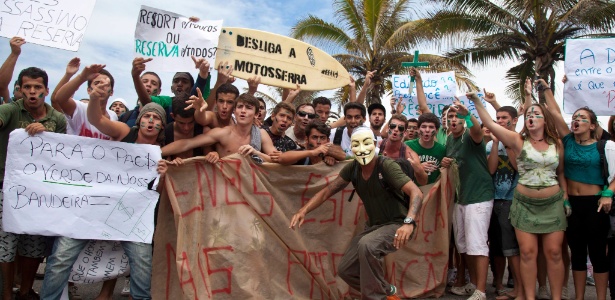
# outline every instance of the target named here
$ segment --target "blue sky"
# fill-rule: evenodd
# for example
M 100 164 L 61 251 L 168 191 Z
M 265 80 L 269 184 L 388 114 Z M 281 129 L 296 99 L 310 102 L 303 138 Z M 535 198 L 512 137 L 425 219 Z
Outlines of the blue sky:
M 180 5 L 175 1 L 152 0 L 143 2 L 131 0 L 126 1 L 98 0 L 88 26 L 86 34 L 78 52 L 67 51 L 31 44 L 27 44 L 22 47 L 22 53 L 17 65 L 13 80 L 14 81 L 20 69 L 31 66 L 41 67 L 49 73 L 51 91 L 63 75 L 66 63 L 72 58 L 76 56 L 81 58 L 81 67 L 95 63 L 103 63 L 115 78 L 115 90 L 113 98 L 122 97 L 132 106 L 136 103 L 136 96 L 130 75 L 131 63 L 134 56 L 134 32 L 139 10 L 142 4 L 188 16 L 194 16 L 204 19 L 223 19 L 226 27 L 244 27 L 287 35 L 296 21 L 310 13 L 330 22 L 334 21 L 333 0 L 296 0 L 291 2 L 266 0 L 185 1 Z M 510 104 L 504 94 L 505 83 L 504 78 L 506 70 L 512 66 L 513 62 L 504 62 L 483 68 L 472 69 L 477 84 L 497 94 L 501 103 L 505 105 Z M 152 69 L 162 77 L 162 95 L 171 95 L 170 86 L 173 74 Z M 10 51 L 8 39 L 0 39 L 0 59 L 4 59 Z M 88 98 L 84 86 L 76 93 L 76 98 Z M 247 86 L 243 80 L 237 80 L 236 85 L 241 88 Z M 268 93 L 267 87 L 261 86 L 259 90 Z M 417 49 L 423 52 L 434 52 L 427 49 Z M 561 97 L 561 92 L 559 88 L 555 95 Z M 422 2 L 416 1 L 416 5 L 420 6 Z M 196 70 L 190 70 L 196 76 Z M 388 103 L 387 99 L 382 103 Z M 213 71 L 214 80 L 216 75 Z

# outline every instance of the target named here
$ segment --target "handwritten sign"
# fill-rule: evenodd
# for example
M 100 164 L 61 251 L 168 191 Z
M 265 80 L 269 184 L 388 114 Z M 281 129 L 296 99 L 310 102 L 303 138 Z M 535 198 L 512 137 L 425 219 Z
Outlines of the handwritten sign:
M 120 241 L 91 240 L 81 252 L 71 270 L 69 281 L 77 283 L 91 284 L 120 277 L 130 271 L 128 260 Z
M 570 39 L 566 40 L 565 71 L 568 80 L 565 85 L 563 103 L 564 111 L 569 114 L 573 113 L 576 109 L 586 106 L 591 107 L 597 115 L 609 116 L 615 114 L 615 38 L 604 38 L 600 39 Z
M 33 234 L 51 236 L 65 236 L 78 239 L 124 240 L 151 243 L 153 232 L 154 209 L 159 194 L 148 189 L 148 183 L 157 177 L 156 168 L 161 155 L 159 146 L 122 143 L 46 132 L 30 137 L 23 129 L 12 131 L 9 140 L 4 187 L 3 229 L 8 232 Z
M 93 10 L 95 5 L 96 0 L 56 0 L 24 1 L 8 0 L 0 2 L 0 36 L 10 38 L 17 36 L 25 38 L 28 43 L 30 43 L 72 51 L 77 51 L 84 36 Z
M 222 20 L 192 22 L 186 17 L 170 12 L 146 6 L 141 6 L 135 32 L 135 55 L 140 57 L 155 58 L 147 65 L 155 69 L 167 71 L 188 70 L 194 69 L 194 64 L 191 57 L 204 58 L 214 67 L 218 41 L 222 25 Z
M 469 112 L 482 123 L 482 121 L 479 116 L 476 110 L 476 108 L 474 102 L 469 100 L 466 95 L 461 95 L 457 97 L 461 103 L 462 104 L 467 107 Z M 484 92 L 480 91 L 482 92 L 477 92 L 478 97 L 480 98 L 483 105 L 492 116 L 496 115 L 495 114 L 495 111 L 491 105 L 487 103 L 484 99 Z
M 425 95 L 427 99 L 427 103 L 433 113 L 440 117 L 443 107 L 452 103 L 457 92 L 457 85 L 455 79 L 455 75 L 453 71 L 441 73 L 423 73 L 421 74 Z M 417 111 L 419 105 L 416 96 L 416 89 L 413 89 L 411 95 L 408 90 L 414 86 L 409 75 L 393 75 L 393 98 L 398 99 L 402 95 L 404 105 L 403 114 L 409 118 L 418 118 Z

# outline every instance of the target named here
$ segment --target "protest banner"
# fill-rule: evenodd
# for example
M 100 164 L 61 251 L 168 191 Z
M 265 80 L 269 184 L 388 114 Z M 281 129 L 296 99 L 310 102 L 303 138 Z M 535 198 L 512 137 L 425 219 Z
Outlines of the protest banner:
M 587 106 L 592 108 L 596 115 L 603 116 L 610 116 L 615 114 L 615 38 L 599 38 L 597 39 L 567 39 L 565 50 L 565 73 L 568 80 L 564 86 L 563 111 L 569 115 L 579 108 Z
M 154 70 L 170 71 L 183 70 L 193 70 L 195 66 L 191 56 L 198 58 L 205 58 L 213 68 L 216 57 L 218 40 L 222 26 L 222 20 L 201 20 L 197 22 L 193 22 L 187 17 L 174 13 L 142 5 L 139 13 L 135 31 L 135 53 L 136 57 L 154 58 L 147 66 Z
M 62 134 L 44 132 L 33 136 L 28 135 L 22 128 L 10 133 L 3 190 L 4 199 L 3 216 L 3 229 L 8 232 L 50 236 L 63 236 L 79 239 L 122 240 L 151 243 L 153 232 L 153 216 L 158 193 L 148 189 L 148 184 L 157 177 L 157 163 L 161 156 L 160 147 L 151 145 L 122 143 Z
M 262 84 L 279 87 L 294 89 L 298 83 L 302 90 L 327 90 L 347 86 L 350 82 L 350 76 L 346 69 L 334 58 L 325 52 L 309 44 L 289 37 L 262 31 L 243 28 L 223 28 L 219 41 L 216 65 L 222 62 L 229 62 L 234 68 L 233 75 L 246 80 L 260 74 Z
M 288 227 L 293 214 L 317 192 L 333 181 L 349 160 L 330 167 L 323 164 L 312 166 L 285 166 L 274 164 L 256 165 L 250 160 L 236 154 L 222 159 L 219 164 L 213 165 L 202 159 L 190 159 L 180 167 L 171 167 L 167 174 L 160 204 L 155 240 L 152 279 L 152 298 L 157 299 L 323 299 L 361 298 L 357 291 L 352 291 L 337 275 L 338 265 L 353 236 L 364 229 L 365 217 L 363 205 L 357 196 L 347 202 L 353 188 L 351 183 L 307 215 L 303 227 L 293 230 Z M 441 296 L 445 291 L 450 234 L 450 223 L 454 188 L 447 172 L 443 172 L 441 180 L 434 184 L 423 187 L 424 201 L 417 222 L 416 233 L 406 246 L 386 258 L 386 278 L 398 287 L 398 294 L 403 298 Z
M 440 117 L 443 107 L 452 103 L 457 93 L 457 85 L 455 79 L 455 73 L 452 71 L 441 73 L 421 73 L 425 95 L 427 100 L 427 104 L 433 113 Z M 410 82 L 410 75 L 392 75 L 393 89 L 393 93 L 392 97 L 397 101 L 401 95 L 404 105 L 403 114 L 409 118 L 418 118 L 417 111 L 419 105 L 416 96 L 416 88 L 412 88 L 412 93 L 410 94 L 410 88 L 414 87 L 415 82 Z
M 0 2 L 0 36 L 10 38 L 16 36 L 23 37 L 29 43 L 73 51 L 77 51 L 83 38 L 96 2 L 95 0 L 55 0 L 27 1 L 7 0 Z

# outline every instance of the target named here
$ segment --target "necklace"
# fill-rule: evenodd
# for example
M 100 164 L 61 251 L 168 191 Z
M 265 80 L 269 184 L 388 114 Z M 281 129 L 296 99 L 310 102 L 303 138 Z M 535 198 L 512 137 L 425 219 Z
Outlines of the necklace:
M 583 140 L 577 140 L 577 143 L 581 145 L 591 140 L 592 140 L 591 136 L 590 138 Z
M 535 143 L 541 142 L 545 139 L 544 138 L 538 139 L 539 140 L 534 139 L 531 137 L 530 136 L 530 140 Z

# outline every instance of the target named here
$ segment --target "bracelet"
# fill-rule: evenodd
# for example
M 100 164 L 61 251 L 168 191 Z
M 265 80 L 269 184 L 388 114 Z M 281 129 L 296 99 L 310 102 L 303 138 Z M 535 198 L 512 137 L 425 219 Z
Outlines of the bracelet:
M 615 194 L 611 189 L 610 191 L 606 185 L 603 190 L 595 195 L 600 195 L 602 197 L 612 198 Z
M 394 108 L 391 112 L 392 114 L 396 114 L 397 112 Z
M 567 207 L 571 207 L 569 200 L 566 199 L 564 202 L 564 206 Z
M 465 116 L 458 113 L 457 114 L 457 118 L 465 120 L 468 128 L 474 127 L 472 126 L 474 125 L 473 122 L 471 120 L 471 115 L 469 113 L 466 115 Z

